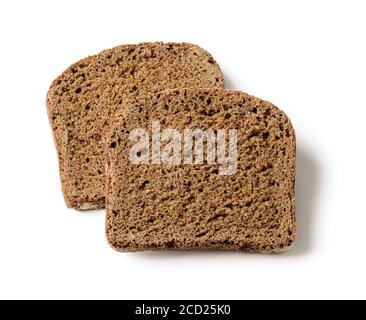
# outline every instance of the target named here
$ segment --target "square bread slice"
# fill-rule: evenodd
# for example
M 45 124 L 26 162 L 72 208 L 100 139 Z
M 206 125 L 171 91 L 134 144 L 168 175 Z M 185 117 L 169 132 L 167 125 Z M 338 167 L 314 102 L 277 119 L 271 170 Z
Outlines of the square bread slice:
M 115 112 L 120 112 L 126 99 L 134 99 L 138 96 L 174 88 L 185 87 L 224 88 L 224 79 L 219 66 L 208 52 L 195 45 L 184 43 L 164 43 L 159 42 L 134 45 L 125 45 L 104 51 L 94 56 L 88 57 L 74 64 L 64 72 L 52 83 L 47 96 L 48 113 L 58 154 L 62 187 L 66 203 L 68 207 L 85 210 L 104 208 L 105 204 L 105 162 L 103 152 L 103 139 L 106 129 L 112 123 Z
M 106 147 L 107 168 L 106 233 L 109 244 L 118 251 L 135 251 L 169 249 L 189 250 L 194 249 L 217 249 L 267 253 L 283 252 L 292 246 L 296 235 L 295 206 L 295 132 L 288 117 L 272 104 L 241 92 L 218 89 L 181 89 L 169 91 L 127 102 L 126 112 L 119 115 L 115 126 L 109 131 Z M 198 135 L 188 135 L 198 129 Z

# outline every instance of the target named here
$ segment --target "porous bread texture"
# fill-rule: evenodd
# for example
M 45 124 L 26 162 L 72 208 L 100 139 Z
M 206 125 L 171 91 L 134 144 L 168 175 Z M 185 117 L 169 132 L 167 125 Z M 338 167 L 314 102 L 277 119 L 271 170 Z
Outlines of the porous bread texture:
M 169 249 L 187 250 L 196 249 L 211 249 L 234 250 L 263 253 L 279 253 L 291 248 L 296 236 L 295 203 L 295 132 L 288 117 L 272 104 L 241 92 L 221 90 L 182 89 L 170 91 L 128 102 L 125 113 L 118 116 L 118 124 L 111 129 L 106 146 L 107 168 L 106 234 L 109 244 L 118 251 L 135 251 Z M 234 175 L 218 175 L 218 164 L 187 165 L 147 164 L 131 164 L 128 153 L 135 142 L 129 139 L 129 133 L 140 127 L 150 132 L 154 121 L 160 121 L 162 131 L 166 128 L 175 128 L 182 132 L 186 129 L 237 129 L 238 169 Z
M 97 55 L 86 58 L 74 64 L 53 81 L 47 96 L 48 113 L 58 154 L 61 180 L 64 197 L 68 207 L 85 210 L 104 208 L 105 204 L 105 164 L 103 152 L 103 139 L 106 129 L 112 122 L 115 112 L 121 112 L 126 99 L 135 99 L 137 96 L 169 89 L 183 87 L 224 87 L 224 80 L 220 68 L 209 53 L 198 46 L 186 43 L 158 43 L 144 43 L 137 45 L 125 45 L 104 51 Z

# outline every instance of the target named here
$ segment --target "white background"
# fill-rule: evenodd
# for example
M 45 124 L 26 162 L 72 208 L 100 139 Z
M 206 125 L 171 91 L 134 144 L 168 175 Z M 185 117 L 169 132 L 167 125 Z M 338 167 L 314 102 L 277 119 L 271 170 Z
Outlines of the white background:
M 366 254 L 365 250 L 366 218 L 365 200 L 366 178 L 365 135 L 366 95 L 366 1 L 212 1 L 134 1 L 13 1 L 0 1 L 0 132 L 1 136 L 0 181 L 0 298 L 110 298 L 129 299 L 200 298 L 205 299 L 366 298 Z M 120 44 L 155 40 L 192 42 L 198 44 L 211 52 L 224 71 L 228 87 L 242 90 L 273 102 L 290 116 L 298 134 L 297 211 L 299 235 L 294 249 L 286 254 L 267 256 L 238 253 L 117 253 L 107 245 L 104 234 L 104 212 L 80 213 L 66 208 L 60 188 L 57 160 L 46 112 L 45 99 L 49 84 L 60 73 L 72 63 L 83 57 Z

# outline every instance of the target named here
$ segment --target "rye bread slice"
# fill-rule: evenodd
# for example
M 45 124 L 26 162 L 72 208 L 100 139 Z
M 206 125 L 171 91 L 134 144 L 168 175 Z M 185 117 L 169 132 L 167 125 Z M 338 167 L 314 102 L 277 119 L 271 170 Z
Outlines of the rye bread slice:
M 113 120 L 113 116 L 116 112 L 120 112 L 126 99 L 134 99 L 138 96 L 161 91 L 167 89 L 183 87 L 224 87 L 224 79 L 219 66 L 208 52 L 195 45 L 184 43 L 158 43 L 144 43 L 137 45 L 125 45 L 104 51 L 94 56 L 88 57 L 74 64 L 64 72 L 52 83 L 47 96 L 48 113 L 58 154 L 62 187 L 67 206 L 82 210 L 96 209 L 105 207 L 105 164 L 103 152 L 103 141 L 104 133 Z
M 217 89 L 182 89 L 169 91 L 129 102 L 124 114 L 119 115 L 118 124 L 110 130 L 106 147 L 107 167 L 106 235 L 111 246 L 119 251 L 136 251 L 166 249 L 217 249 L 267 253 L 274 253 L 287 250 L 292 246 L 296 235 L 295 206 L 295 133 L 288 117 L 273 104 L 240 92 Z M 220 175 L 220 164 L 204 163 L 200 165 L 174 164 L 152 164 L 151 157 L 153 148 L 152 127 L 160 122 L 160 132 L 168 128 L 174 128 L 183 134 L 187 128 L 196 129 L 228 130 L 237 129 L 237 172 L 230 175 Z M 144 149 L 137 155 L 149 154 L 149 164 L 133 164 L 130 160 L 130 154 L 136 142 L 129 136 L 136 128 L 142 128 L 149 134 L 150 148 Z M 161 150 L 167 146 L 168 140 L 161 143 Z M 185 156 L 182 150 L 181 159 Z

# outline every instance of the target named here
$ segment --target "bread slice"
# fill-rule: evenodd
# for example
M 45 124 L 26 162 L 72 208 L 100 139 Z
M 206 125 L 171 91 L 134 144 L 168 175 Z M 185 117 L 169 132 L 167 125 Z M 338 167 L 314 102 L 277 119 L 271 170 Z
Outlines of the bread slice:
M 113 120 L 113 115 L 122 108 L 126 99 L 133 99 L 138 96 L 171 88 L 186 87 L 224 87 L 224 81 L 222 73 L 218 65 L 209 53 L 195 45 L 184 43 L 162 43 L 158 42 L 135 45 L 125 45 L 104 51 L 97 55 L 89 57 L 78 62 L 71 66 L 52 83 L 47 96 L 48 113 L 58 153 L 62 187 L 67 206 L 83 210 L 96 209 L 105 207 L 105 165 L 103 153 L 103 138 L 105 130 Z
M 217 89 L 179 89 L 127 102 L 126 113 L 119 115 L 117 125 L 110 131 L 106 148 L 107 168 L 106 235 L 111 246 L 120 251 L 132 251 L 166 249 L 218 249 L 268 253 L 286 251 L 294 242 L 296 233 L 295 212 L 295 132 L 287 116 L 275 106 L 270 103 L 240 92 Z M 189 144 L 185 138 L 186 129 L 210 129 L 216 136 L 216 156 L 208 157 L 213 146 L 204 140 L 204 155 L 202 164 L 185 164 L 189 158 Z M 229 140 L 229 135 L 235 128 L 237 141 L 236 170 L 223 174 L 223 160 L 218 160 L 220 154 L 229 154 L 229 142 L 235 147 L 235 139 Z M 223 129 L 226 136 L 227 147 L 223 150 L 218 148 L 219 134 Z M 177 129 L 181 137 L 164 135 L 164 129 Z M 181 145 L 181 149 L 172 149 L 170 155 L 181 156 L 168 158 L 172 140 Z M 139 162 L 131 162 L 134 154 L 140 156 Z M 136 132 L 145 133 L 137 139 Z M 197 139 L 191 146 L 200 145 Z M 160 141 L 155 134 L 160 131 Z M 140 144 L 148 142 L 147 148 Z M 157 141 L 161 144 L 159 149 Z

